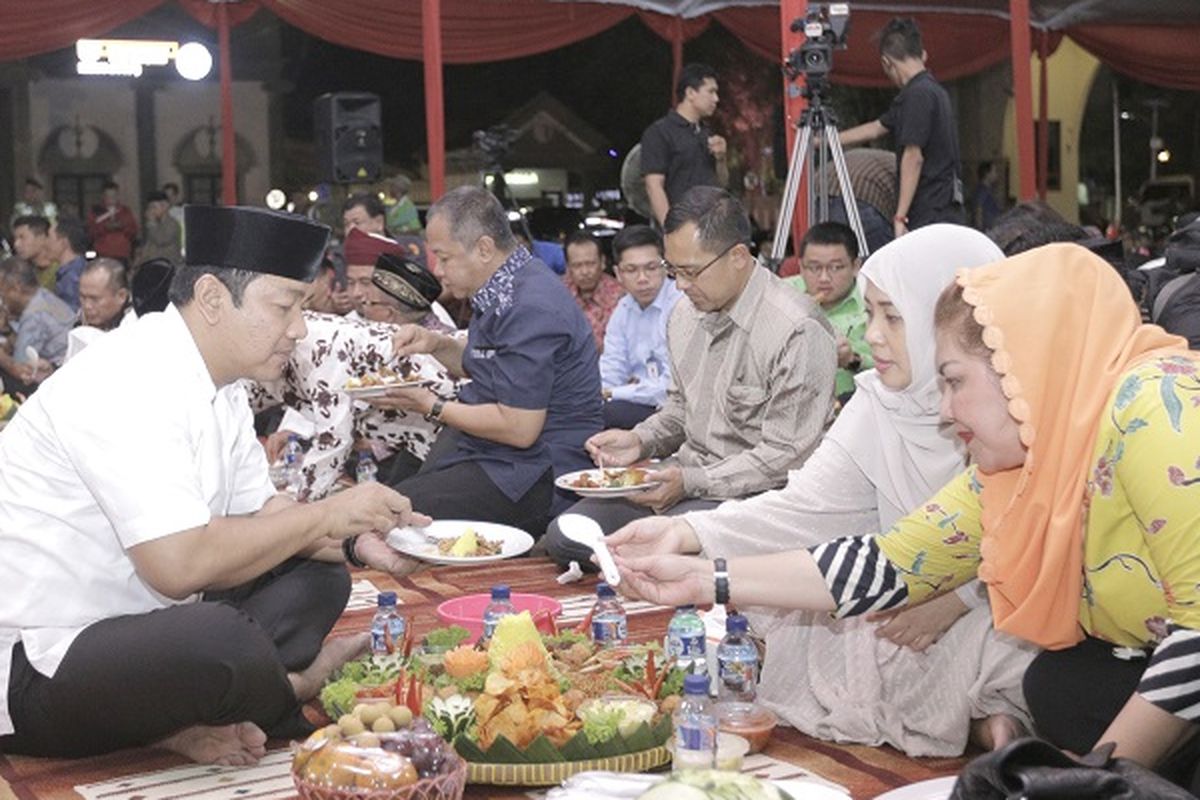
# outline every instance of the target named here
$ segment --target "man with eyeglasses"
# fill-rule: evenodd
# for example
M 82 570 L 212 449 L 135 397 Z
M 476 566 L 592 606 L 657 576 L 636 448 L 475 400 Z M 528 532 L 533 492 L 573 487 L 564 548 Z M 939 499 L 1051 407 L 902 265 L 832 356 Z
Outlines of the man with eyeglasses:
M 836 381 L 836 396 L 844 402 L 854 391 L 854 374 L 873 365 L 870 348 L 865 339 L 867 317 L 861 294 L 856 281 L 861 264 L 857 239 L 852 229 L 838 222 L 824 222 L 812 226 L 802 239 L 799 248 L 800 274 L 787 280 L 802 291 L 806 291 L 821 307 L 837 334 L 838 350 L 838 367 Z
M 713 187 L 694 187 L 672 206 L 666 217 L 664 269 L 689 299 L 674 306 L 667 333 L 671 380 L 663 407 L 630 431 L 608 429 L 588 439 L 585 446 L 596 463 L 618 468 L 656 457 L 664 460 L 647 468 L 649 488 L 623 499 L 584 499 L 570 509 L 593 518 L 607 535 L 635 520 L 658 513 L 674 515 L 716 507 L 723 500 L 744 497 L 784 485 L 789 470 L 800 467 L 816 447 L 833 409 L 836 344 L 833 330 L 810 297 L 787 286 L 779 278 L 758 264 L 750 251 L 751 223 L 741 203 L 726 191 Z M 555 521 L 547 528 L 546 551 L 561 565 L 573 560 L 588 568 L 590 551 L 564 538 Z
M 617 304 L 607 326 L 600 363 L 601 380 L 605 399 L 604 428 L 631 429 L 663 405 L 670 382 L 670 361 L 667 344 L 667 323 L 676 303 L 683 295 L 672 281 L 667 281 L 662 262 L 663 248 L 661 235 L 648 225 L 635 225 L 624 228 L 614 237 L 613 248 L 617 279 L 626 293 Z

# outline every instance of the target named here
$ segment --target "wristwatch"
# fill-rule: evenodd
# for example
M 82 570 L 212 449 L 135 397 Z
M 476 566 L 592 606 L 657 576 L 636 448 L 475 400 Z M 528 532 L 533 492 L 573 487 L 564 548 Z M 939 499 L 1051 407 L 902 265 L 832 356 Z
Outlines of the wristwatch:
M 723 605 L 728 603 L 730 594 L 729 579 L 726 560 L 723 558 L 715 558 L 713 562 L 714 568 L 714 601 L 716 604 Z
M 424 415 L 425 420 L 431 422 L 440 422 L 446 403 L 443 399 L 439 398 L 435 399 L 429 412 Z
M 356 568 L 364 568 L 368 565 L 357 557 L 356 546 L 359 535 L 355 534 L 342 540 L 342 550 L 347 563 Z

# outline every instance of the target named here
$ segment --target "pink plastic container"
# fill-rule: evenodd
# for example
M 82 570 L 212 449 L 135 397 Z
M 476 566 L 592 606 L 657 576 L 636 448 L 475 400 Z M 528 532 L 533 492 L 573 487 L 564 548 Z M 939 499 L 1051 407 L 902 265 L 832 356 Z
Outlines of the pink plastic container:
M 470 632 L 472 639 L 478 638 L 483 632 L 483 613 L 491 598 L 489 593 L 479 593 L 460 597 L 445 601 L 437 607 L 436 612 L 439 621 L 445 625 L 460 625 Z M 536 624 L 548 614 L 552 618 L 557 618 L 562 612 L 562 606 L 557 600 L 543 595 L 513 592 L 511 596 L 511 602 L 518 611 L 529 611 Z M 544 630 L 544 625 L 539 625 L 539 630 Z

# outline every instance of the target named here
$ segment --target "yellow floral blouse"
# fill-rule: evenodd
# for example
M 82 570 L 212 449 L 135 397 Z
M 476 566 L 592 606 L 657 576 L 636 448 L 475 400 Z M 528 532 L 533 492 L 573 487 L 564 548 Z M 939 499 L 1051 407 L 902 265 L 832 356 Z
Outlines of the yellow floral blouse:
M 1126 647 L 1155 649 L 1139 690 L 1147 699 L 1191 719 L 1200 718 L 1200 690 L 1184 686 L 1200 678 L 1200 356 L 1155 358 L 1128 371 L 1113 393 L 1096 439 L 1085 495 L 1084 586 L 1078 619 L 1086 634 Z M 913 603 L 947 591 L 974 579 L 980 562 L 980 486 L 972 467 L 886 533 L 866 540 L 844 539 L 812 549 L 843 615 Z

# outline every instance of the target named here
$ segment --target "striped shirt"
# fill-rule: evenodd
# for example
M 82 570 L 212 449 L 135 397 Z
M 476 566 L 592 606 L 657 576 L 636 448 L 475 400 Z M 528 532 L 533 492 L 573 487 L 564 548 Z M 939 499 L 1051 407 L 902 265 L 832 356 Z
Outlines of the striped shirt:
M 671 385 L 662 409 L 633 429 L 643 443 L 643 456 L 672 457 L 682 468 L 686 496 L 723 499 L 742 497 L 784 485 L 789 470 L 801 466 L 818 444 L 832 410 L 837 357 L 832 330 L 815 302 L 765 269 L 755 268 L 740 296 L 726 312 L 700 312 L 688 300 L 677 303 L 668 324 L 668 348 L 671 364 Z

